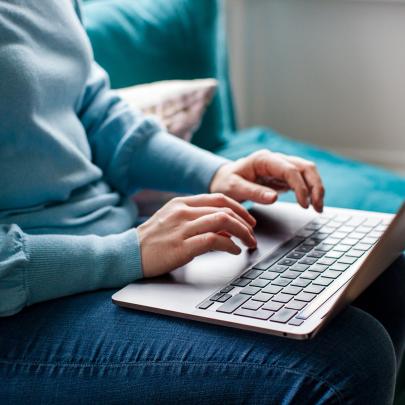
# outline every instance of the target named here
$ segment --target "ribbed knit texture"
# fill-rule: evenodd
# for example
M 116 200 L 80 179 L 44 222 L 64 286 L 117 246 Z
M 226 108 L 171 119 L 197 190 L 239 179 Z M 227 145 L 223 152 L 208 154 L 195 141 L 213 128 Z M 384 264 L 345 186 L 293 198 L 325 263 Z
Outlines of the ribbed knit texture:
M 39 1 L 9 0 L 0 4 L 0 316 L 9 315 L 32 303 L 98 288 L 122 286 L 142 276 L 140 246 L 134 226 L 139 212 L 129 196 L 138 189 L 144 187 L 191 193 L 207 192 L 210 181 L 218 168 L 225 160 L 183 142 L 164 132 L 159 123 L 132 109 L 112 91 L 105 71 L 95 63 L 89 41 L 77 15 L 77 4 L 69 0 L 43 0 Z

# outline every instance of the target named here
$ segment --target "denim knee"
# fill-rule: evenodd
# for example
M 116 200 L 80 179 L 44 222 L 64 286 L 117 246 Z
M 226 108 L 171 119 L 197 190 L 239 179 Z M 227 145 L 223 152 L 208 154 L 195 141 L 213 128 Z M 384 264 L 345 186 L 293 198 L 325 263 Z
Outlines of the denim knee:
M 333 362 L 334 378 L 337 383 L 336 387 L 344 399 L 344 404 L 374 404 L 378 405 L 391 404 L 393 400 L 396 375 L 396 361 L 394 348 L 390 336 L 381 323 L 369 314 L 355 307 L 350 307 L 336 318 L 329 331 L 325 330 L 325 334 L 332 333 L 338 334 L 334 339 L 336 346 L 329 348 L 336 353 L 330 358 Z

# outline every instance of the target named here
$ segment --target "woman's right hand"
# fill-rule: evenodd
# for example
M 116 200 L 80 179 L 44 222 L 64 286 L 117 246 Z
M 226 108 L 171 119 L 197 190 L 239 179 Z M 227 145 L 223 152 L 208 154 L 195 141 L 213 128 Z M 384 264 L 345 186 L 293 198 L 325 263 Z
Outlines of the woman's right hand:
M 255 248 L 257 243 L 253 233 L 253 227 L 257 224 L 255 220 L 244 207 L 234 200 L 222 194 L 204 194 L 187 197 L 181 197 L 175 198 L 167 203 L 148 220 L 137 228 L 140 241 L 143 272 L 145 277 L 152 277 L 162 275 L 188 263 L 195 257 L 212 250 L 228 252 L 237 255 L 242 251 L 229 237 L 234 236 L 241 240 L 248 248 Z

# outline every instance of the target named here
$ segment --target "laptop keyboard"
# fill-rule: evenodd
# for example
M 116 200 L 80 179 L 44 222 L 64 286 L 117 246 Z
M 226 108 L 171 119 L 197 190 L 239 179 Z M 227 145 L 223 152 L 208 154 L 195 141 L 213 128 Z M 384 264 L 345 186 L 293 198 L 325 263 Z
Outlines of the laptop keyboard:
M 197 308 L 205 310 L 210 309 L 223 313 L 298 326 L 311 314 L 309 306 L 326 288 L 338 286 L 339 279 L 345 271 L 373 247 L 390 223 L 387 219 L 352 217 L 345 215 L 322 215 L 309 223 L 292 238 L 275 251 L 265 257 L 229 284 L 202 302 Z

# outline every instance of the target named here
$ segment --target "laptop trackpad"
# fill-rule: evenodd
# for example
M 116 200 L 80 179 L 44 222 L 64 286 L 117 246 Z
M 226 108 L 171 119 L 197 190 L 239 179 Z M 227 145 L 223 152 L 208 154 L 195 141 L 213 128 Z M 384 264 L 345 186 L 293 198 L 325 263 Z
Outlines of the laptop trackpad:
M 210 252 L 195 259 L 187 265 L 165 276 L 153 279 L 146 279 L 130 285 L 113 296 L 116 301 L 123 301 L 142 306 L 179 310 L 179 305 L 195 305 L 220 288 L 224 286 L 250 266 L 256 263 L 261 258 L 267 255 L 285 241 L 293 237 L 296 232 L 317 215 L 311 210 L 304 210 L 295 204 L 279 203 L 272 206 L 255 205 L 251 212 L 257 220 L 255 232 L 258 242 L 258 249 L 251 253 L 237 241 L 238 245 L 242 247 L 242 253 L 236 256 L 221 252 Z

